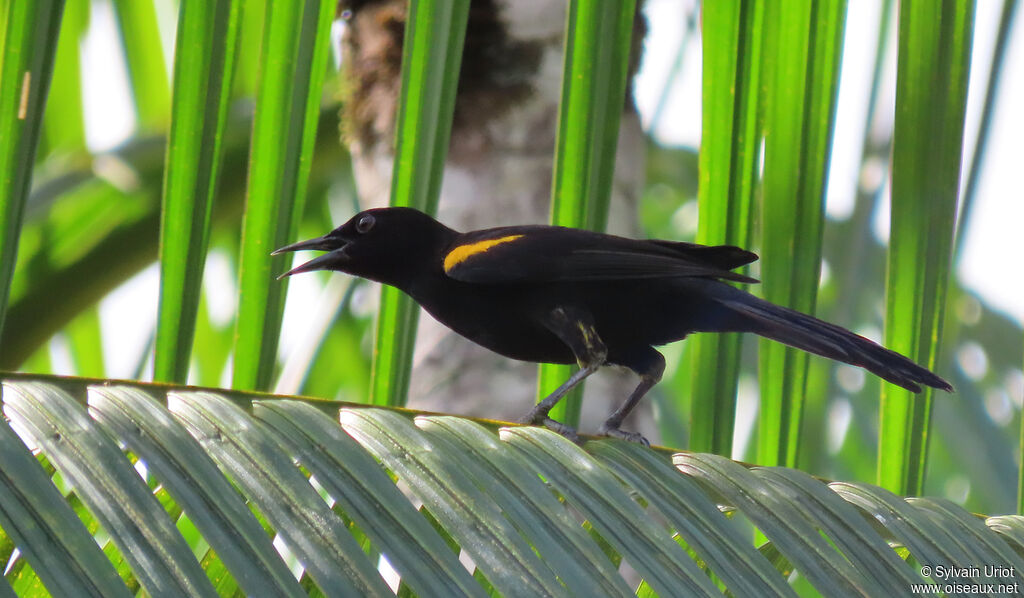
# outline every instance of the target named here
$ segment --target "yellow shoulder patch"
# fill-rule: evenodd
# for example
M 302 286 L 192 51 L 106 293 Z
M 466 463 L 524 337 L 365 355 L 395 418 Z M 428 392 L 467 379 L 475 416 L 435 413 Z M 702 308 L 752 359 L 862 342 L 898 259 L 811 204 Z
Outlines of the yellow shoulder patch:
M 473 243 L 458 246 L 449 252 L 446 256 L 444 262 L 444 268 L 445 272 L 450 272 L 452 268 L 474 255 L 485 252 L 497 245 L 513 241 L 524 235 L 511 235 L 494 239 L 483 240 Z

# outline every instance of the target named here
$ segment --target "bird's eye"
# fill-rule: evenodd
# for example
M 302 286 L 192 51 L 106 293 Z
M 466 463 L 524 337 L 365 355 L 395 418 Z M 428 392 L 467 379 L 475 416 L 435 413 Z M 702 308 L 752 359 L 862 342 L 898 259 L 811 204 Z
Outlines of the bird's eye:
M 369 214 L 364 215 L 357 221 L 356 228 L 359 233 L 364 234 L 368 232 L 375 224 L 375 217 Z

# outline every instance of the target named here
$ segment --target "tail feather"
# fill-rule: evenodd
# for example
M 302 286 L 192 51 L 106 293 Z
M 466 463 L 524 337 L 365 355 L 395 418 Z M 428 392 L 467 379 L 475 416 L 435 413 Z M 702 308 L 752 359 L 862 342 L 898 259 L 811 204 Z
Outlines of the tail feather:
M 805 314 L 764 301 L 748 295 L 741 298 L 722 299 L 722 303 L 741 318 L 743 329 L 814 354 L 864 368 L 884 379 L 913 392 L 921 392 L 920 384 L 952 392 L 953 387 L 945 380 L 906 357 L 853 332 Z

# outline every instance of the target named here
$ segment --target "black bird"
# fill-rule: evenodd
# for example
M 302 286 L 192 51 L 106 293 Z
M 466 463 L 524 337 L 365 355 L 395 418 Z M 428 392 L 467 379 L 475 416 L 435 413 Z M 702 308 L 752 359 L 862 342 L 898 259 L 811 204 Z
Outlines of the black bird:
M 625 366 L 641 377 L 639 385 L 602 425 L 597 433 L 647 444 L 641 435 L 620 429 L 621 422 L 662 376 L 666 361 L 654 347 L 682 339 L 692 332 L 751 332 L 809 352 L 861 367 L 910 391 L 921 392 L 920 384 L 951 391 L 951 384 L 905 357 L 838 326 L 758 298 L 721 281 L 759 282 L 731 270 L 757 260 L 757 254 L 732 246 L 709 246 L 662 240 L 636 240 L 571 228 L 537 225 L 503 227 L 460 233 L 408 207 L 365 210 L 324 236 L 279 248 L 273 254 L 301 250 L 319 250 L 329 252 L 293 269 L 280 277 L 316 270 L 336 270 L 400 288 L 438 320 L 461 335 L 503 356 L 524 361 L 580 365 L 580 369 L 528 413 L 523 423 L 542 424 L 575 439 L 575 430 L 548 417 L 550 409 L 574 386 L 605 364 Z

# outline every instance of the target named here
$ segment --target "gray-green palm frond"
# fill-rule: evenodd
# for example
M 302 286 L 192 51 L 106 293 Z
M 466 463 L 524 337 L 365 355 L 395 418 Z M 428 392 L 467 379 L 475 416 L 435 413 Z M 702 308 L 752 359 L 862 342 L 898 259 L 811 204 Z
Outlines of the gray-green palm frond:
M 979 584 L 1024 582 L 1024 521 L 1017 517 L 980 518 L 942 499 L 903 499 L 868 484 L 825 483 L 795 469 L 749 468 L 715 455 L 659 452 L 614 440 L 590 441 L 581 448 L 544 429 L 496 426 L 448 416 L 411 417 L 411 413 L 259 394 L 45 376 L 12 376 L 3 383 L 3 410 L 11 425 L 0 425 L 0 546 L 14 591 L 33 595 L 41 584 L 52 594 L 126 595 L 142 589 L 152 595 L 299 595 L 318 590 L 325 595 L 480 595 L 630 595 L 634 593 L 665 595 L 793 595 L 810 587 L 823 595 L 881 596 L 913 584 L 947 581 L 920 573 L 981 564 L 1013 567 L 1010 578 L 974 578 Z M 770 540 L 758 549 L 750 542 L 750 524 Z

